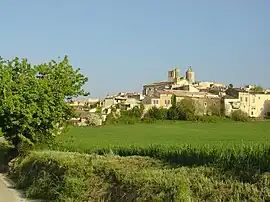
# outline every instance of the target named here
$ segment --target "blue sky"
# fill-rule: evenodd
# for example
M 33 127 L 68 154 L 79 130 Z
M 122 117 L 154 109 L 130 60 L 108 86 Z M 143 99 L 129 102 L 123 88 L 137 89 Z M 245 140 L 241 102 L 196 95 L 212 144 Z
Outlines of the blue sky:
M 0 0 L 0 21 L 1 25 L 0 54 L 5 59 L 10 59 L 16 56 L 28 58 L 32 63 L 39 63 L 62 57 L 67 54 L 75 67 L 81 68 L 82 72 L 90 79 L 85 87 L 94 97 L 120 91 L 141 91 L 142 85 L 148 83 L 167 79 L 167 71 L 171 68 L 180 67 L 182 75 L 190 64 L 196 73 L 196 79 L 203 81 L 215 81 L 239 85 L 248 84 L 259 84 L 270 88 L 270 0 L 145 0 L 60 0 Z

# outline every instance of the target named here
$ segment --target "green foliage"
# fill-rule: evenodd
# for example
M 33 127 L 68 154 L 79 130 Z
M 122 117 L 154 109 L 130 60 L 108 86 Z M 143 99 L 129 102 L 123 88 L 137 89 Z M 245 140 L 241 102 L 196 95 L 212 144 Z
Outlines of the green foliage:
M 134 124 L 138 122 L 139 122 L 140 119 L 136 118 L 137 117 L 127 116 L 120 116 L 118 120 L 118 123 L 129 124 Z
M 233 111 L 231 117 L 232 115 L 232 119 L 235 121 L 240 121 L 244 122 L 249 120 L 249 117 L 247 113 L 241 110 L 235 110 L 237 111 Z
M 138 148 L 119 148 L 118 152 L 124 155 L 141 154 L 164 158 L 175 160 L 182 163 L 182 167 L 172 167 L 152 158 L 135 156 L 129 157 L 121 157 L 113 155 L 108 155 L 102 156 L 63 152 L 46 151 L 44 152 L 32 152 L 25 157 L 18 157 L 12 162 L 11 166 L 10 175 L 16 183 L 17 187 L 26 190 L 27 197 L 36 198 L 40 198 L 52 201 L 72 201 L 76 202 L 83 201 L 268 201 L 270 190 L 270 174 L 257 168 L 264 169 L 269 167 L 267 162 L 267 148 L 260 147 L 255 150 L 251 148 L 244 148 L 236 150 L 229 150 L 219 151 L 206 148 L 192 148 L 187 146 L 176 151 L 175 148 L 167 148 L 154 146 L 146 149 Z M 219 162 L 221 164 L 211 164 L 188 167 L 184 165 L 201 160 L 205 158 L 201 163 L 205 163 L 213 161 Z M 238 175 L 243 177 L 254 176 L 254 179 L 247 178 L 242 182 Z M 230 170 L 235 172 L 227 172 Z
M 64 100 L 70 100 L 71 98 L 86 94 L 82 87 L 87 81 L 86 77 L 79 73 L 79 69 L 75 70 L 73 68 L 69 63 L 67 56 L 60 62 L 51 61 L 48 63 L 41 64 L 36 66 L 32 65 L 25 59 L 20 60 L 16 58 L 11 61 L 5 61 L 0 58 L 0 127 L 6 139 L 12 142 L 15 147 L 19 147 L 20 143 L 31 145 L 35 144 L 37 142 L 41 142 L 54 137 L 59 132 L 59 128 L 63 126 L 66 121 L 73 116 L 74 112 L 73 108 L 68 105 Z
M 263 87 L 259 85 L 255 85 L 254 87 L 249 90 L 252 92 L 258 92 L 256 93 L 260 92 L 263 92 L 264 91 Z
M 87 124 L 91 126 L 98 126 L 102 124 L 101 117 L 101 115 L 96 113 L 89 113 L 89 114 L 87 118 Z
M 206 115 L 202 116 L 197 116 L 197 120 L 201 122 L 208 123 L 215 123 L 219 121 L 224 120 L 219 116 L 214 116 L 216 115 L 209 116 Z
M 155 119 L 148 117 L 143 117 L 141 120 L 142 123 L 151 124 L 156 123 L 156 119 Z
M 182 99 L 179 103 L 179 104 L 177 108 L 179 111 L 179 119 L 182 120 L 192 121 L 196 120 L 195 111 L 196 110 L 195 105 L 195 101 L 193 99 L 189 98 L 186 98 Z
M 167 119 L 168 118 L 170 120 L 179 120 L 179 115 L 180 117 L 179 112 L 179 108 L 176 106 L 171 106 L 168 111 Z
M 176 103 L 177 105 L 176 100 L 176 95 L 174 93 L 171 98 L 171 105 L 174 107 L 176 107 Z
M 129 113 L 128 116 L 137 118 L 141 118 L 142 116 L 143 110 L 144 110 L 141 105 L 141 107 L 140 107 L 137 106 L 133 107 L 130 111 L 129 109 Z
M 230 148 L 235 145 L 241 145 L 244 143 L 245 145 L 262 144 L 270 144 L 269 139 L 269 121 L 259 122 L 242 122 L 238 123 L 229 119 L 220 121 L 214 124 L 210 123 L 175 121 L 164 121 L 163 123 L 159 121 L 155 121 L 155 124 L 144 124 L 126 125 L 108 125 L 99 128 L 83 127 L 70 127 L 66 134 L 60 136 L 55 140 L 61 142 L 61 148 L 55 148 L 58 149 L 77 151 L 83 152 L 91 150 L 94 146 L 102 147 L 127 146 L 134 144 L 139 147 L 146 147 L 149 145 L 154 144 L 175 145 L 180 146 L 184 144 L 189 144 L 195 147 L 199 147 L 201 145 L 209 145 L 213 147 L 225 147 Z M 143 120 L 147 120 L 144 117 Z
M 167 113 L 168 113 L 167 109 L 162 108 L 158 108 L 154 106 L 155 107 L 150 108 L 147 113 L 146 117 L 147 117 L 158 120 L 163 120 L 167 119 Z
M 96 109 L 96 113 L 98 114 L 102 114 L 102 107 L 101 106 L 97 106 Z
M 117 124 L 119 122 L 118 117 L 117 117 L 112 113 L 111 113 L 107 115 L 105 124 Z
M 126 124 L 132 124 L 139 123 L 143 113 L 144 107 L 142 106 L 138 107 L 137 105 L 130 110 L 121 110 L 119 116 L 117 115 L 116 110 L 117 109 L 111 111 L 111 113 L 107 115 L 106 122 L 108 124 L 119 124 L 117 123 Z

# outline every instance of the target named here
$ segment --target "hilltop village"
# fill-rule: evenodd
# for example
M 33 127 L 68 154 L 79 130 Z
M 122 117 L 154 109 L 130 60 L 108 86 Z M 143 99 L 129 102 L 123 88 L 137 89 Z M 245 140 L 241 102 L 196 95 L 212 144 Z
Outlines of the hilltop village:
M 112 108 L 116 106 L 120 107 L 120 109 L 127 110 L 131 109 L 136 106 L 144 105 L 145 112 L 153 107 L 169 109 L 171 106 L 171 99 L 172 95 L 176 95 L 176 101 L 179 102 L 185 98 L 190 98 L 196 101 L 197 114 L 202 115 L 206 115 L 210 112 L 209 108 L 214 107 L 221 111 L 223 111 L 225 116 L 230 116 L 233 111 L 240 110 L 247 113 L 250 117 L 257 118 L 261 118 L 270 117 L 270 91 L 257 86 L 251 86 L 251 85 L 240 87 L 235 87 L 231 84 L 227 85 L 221 83 L 211 82 L 199 82 L 195 80 L 195 73 L 191 67 L 188 68 L 184 76 L 180 76 L 180 69 L 176 68 L 168 71 L 168 77 L 167 81 L 161 81 L 143 85 L 142 93 L 136 92 L 120 92 L 115 95 L 107 96 L 103 99 L 92 99 L 78 100 L 70 102 L 70 105 L 74 106 L 81 116 L 79 120 L 83 120 L 86 115 L 92 112 L 94 113 L 99 108 L 102 114 L 103 120 L 106 120 L 106 116 L 110 113 Z

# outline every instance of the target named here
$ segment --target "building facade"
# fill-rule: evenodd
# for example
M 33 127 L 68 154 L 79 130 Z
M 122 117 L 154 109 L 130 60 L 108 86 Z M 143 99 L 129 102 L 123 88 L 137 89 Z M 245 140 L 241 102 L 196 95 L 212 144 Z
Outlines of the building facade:
M 169 90 L 183 86 L 190 85 L 194 83 L 195 81 L 195 74 L 192 70 L 191 67 L 189 67 L 185 77 L 181 77 L 179 68 L 176 68 L 172 70 L 168 71 L 168 76 L 167 81 L 157 82 L 149 84 L 143 85 L 143 95 L 147 95 L 150 96 L 157 90 Z
M 221 99 L 219 95 L 217 95 L 205 92 L 191 92 L 175 90 L 171 90 L 169 91 L 157 91 L 151 96 L 147 96 L 142 102 L 144 105 L 146 110 L 147 110 L 153 107 L 162 108 L 167 108 L 167 109 L 171 107 L 171 99 L 173 94 L 174 96 L 175 94 L 177 103 L 179 103 L 182 99 L 186 98 L 190 98 L 194 100 L 195 101 L 196 113 L 198 115 L 203 115 L 212 113 L 214 109 L 219 112 L 220 112 L 221 108 Z
M 224 99 L 225 115 L 230 116 L 233 111 L 237 110 L 241 110 L 245 112 L 251 117 L 257 118 L 261 118 L 270 117 L 270 93 L 266 92 L 257 93 L 253 92 L 249 92 L 242 89 L 235 89 L 231 88 L 226 91 L 226 92 L 229 97 L 224 96 Z

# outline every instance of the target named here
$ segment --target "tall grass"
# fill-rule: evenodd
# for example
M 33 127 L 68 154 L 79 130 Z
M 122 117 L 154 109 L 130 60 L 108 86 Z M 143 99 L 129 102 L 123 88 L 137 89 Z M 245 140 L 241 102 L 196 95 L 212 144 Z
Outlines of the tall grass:
M 54 201 L 124 201 L 148 201 L 152 202 L 159 201 L 260 201 L 266 201 L 270 199 L 270 176 L 266 173 L 262 174 L 260 179 L 253 183 L 243 183 L 232 177 L 224 175 L 216 168 L 212 166 L 182 167 L 177 167 L 173 169 L 159 161 L 146 157 L 121 157 L 113 155 L 108 155 L 102 156 L 73 153 L 50 151 L 36 152 L 31 153 L 24 157 L 18 157 L 12 164 L 10 174 L 17 183 L 17 187 L 26 189 L 28 197 L 40 197 Z
M 141 147 L 130 145 L 131 146 L 101 147 L 97 147 L 81 151 L 77 150 L 73 147 L 67 148 L 68 147 L 55 146 L 55 149 L 66 151 L 74 151 L 92 154 L 93 153 L 101 155 L 112 153 L 121 156 L 146 156 L 158 159 L 170 164 L 173 166 L 191 166 L 213 165 L 229 175 L 233 175 L 240 180 L 251 182 L 256 181 L 258 176 L 262 173 L 270 171 L 270 146 L 261 144 L 247 145 L 243 144 L 233 146 L 230 148 L 215 147 L 207 145 L 203 145 L 199 147 L 195 147 L 190 145 L 178 146 L 155 145 L 151 145 L 148 147 Z

